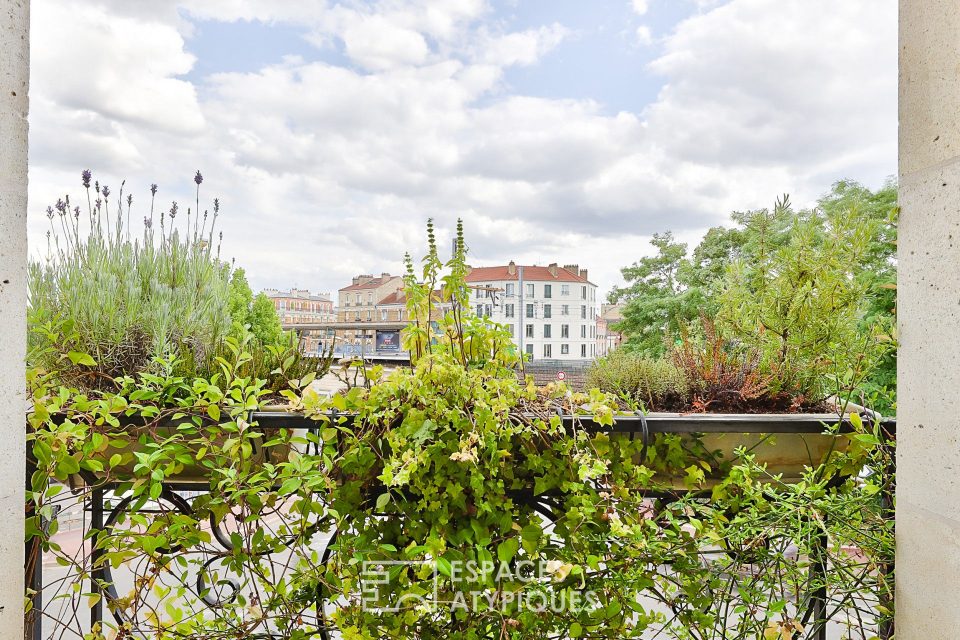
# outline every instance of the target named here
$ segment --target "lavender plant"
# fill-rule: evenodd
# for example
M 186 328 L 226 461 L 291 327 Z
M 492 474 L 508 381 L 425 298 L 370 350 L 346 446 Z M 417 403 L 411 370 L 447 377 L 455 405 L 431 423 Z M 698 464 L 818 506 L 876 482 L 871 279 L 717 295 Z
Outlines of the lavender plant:
M 228 304 L 231 266 L 220 259 L 221 232 L 215 230 L 220 207 L 214 198 L 211 212 L 200 213 L 201 172 L 196 172 L 196 213 L 189 207 L 184 217 L 177 202 L 162 210 L 157 203 L 158 185 L 150 187 L 149 210 L 144 214 L 142 232 L 134 236 L 131 224 L 135 201 L 122 182 L 116 196 L 108 185 L 93 180 L 90 170 L 81 174 L 86 200 L 85 213 L 66 196 L 45 210 L 49 223 L 46 257 L 29 264 L 30 365 L 58 371 L 62 377 L 91 388 L 112 378 L 150 370 L 157 357 L 175 357 L 189 373 L 203 373 L 231 326 Z

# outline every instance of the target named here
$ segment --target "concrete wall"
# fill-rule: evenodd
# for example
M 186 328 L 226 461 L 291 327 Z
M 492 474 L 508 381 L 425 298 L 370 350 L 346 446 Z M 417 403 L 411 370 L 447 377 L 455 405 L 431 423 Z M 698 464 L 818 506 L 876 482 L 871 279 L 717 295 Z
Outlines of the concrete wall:
M 4 443 L 0 453 L 0 595 L 0 635 L 5 638 L 23 638 L 23 540 L 24 522 L 23 493 L 25 469 L 24 436 L 25 381 L 24 377 L 27 237 L 26 230 L 28 82 L 29 72 L 29 0 L 0 0 L 0 439 Z
M 898 432 L 896 608 L 897 640 L 915 640 L 952 637 L 960 626 L 960 491 L 960 7 L 955 0 L 900 0 L 900 197 L 902 212 L 899 240 L 899 272 L 898 313 L 900 344 L 898 363 Z

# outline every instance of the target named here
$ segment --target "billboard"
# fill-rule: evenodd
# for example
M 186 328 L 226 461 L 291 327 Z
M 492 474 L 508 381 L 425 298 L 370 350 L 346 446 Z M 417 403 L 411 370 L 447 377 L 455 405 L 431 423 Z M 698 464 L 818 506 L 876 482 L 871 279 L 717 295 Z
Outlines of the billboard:
M 395 353 L 400 351 L 400 331 L 376 331 L 375 346 L 376 352 L 381 353 L 379 352 Z

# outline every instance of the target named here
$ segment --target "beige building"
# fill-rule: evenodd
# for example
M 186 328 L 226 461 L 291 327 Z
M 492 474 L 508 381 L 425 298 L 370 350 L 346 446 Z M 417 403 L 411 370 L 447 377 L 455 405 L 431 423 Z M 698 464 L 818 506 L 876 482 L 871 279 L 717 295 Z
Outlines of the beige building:
M 378 278 L 371 275 L 360 275 L 353 278 L 352 284 L 342 288 L 338 292 L 337 321 L 343 323 L 371 323 L 383 321 L 378 305 L 386 298 L 400 289 L 403 283 L 401 276 L 392 276 L 384 271 Z M 338 338 L 350 345 L 372 346 L 374 337 L 373 331 L 360 328 L 336 331 Z
M 601 304 L 600 314 L 597 319 L 597 352 L 598 356 L 604 356 L 617 347 L 622 343 L 623 337 L 622 333 L 614 329 L 615 325 L 623 319 L 622 312 L 623 305 L 615 304 Z
M 287 291 L 266 288 L 263 292 L 272 301 L 284 328 L 296 330 L 296 324 L 325 324 L 334 322 L 336 315 L 329 293 L 312 294 L 309 290 L 293 288 Z M 325 351 L 330 348 L 333 338 L 333 330 L 307 330 L 299 332 L 302 352 L 307 353 L 317 353 Z

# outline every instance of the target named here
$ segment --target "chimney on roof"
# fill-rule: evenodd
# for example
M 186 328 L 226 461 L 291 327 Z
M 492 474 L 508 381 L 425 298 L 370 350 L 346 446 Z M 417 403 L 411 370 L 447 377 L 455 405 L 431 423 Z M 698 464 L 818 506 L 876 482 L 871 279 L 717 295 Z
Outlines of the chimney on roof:
M 508 272 L 508 274 L 512 276 L 517 274 L 517 267 L 515 262 L 512 259 L 508 264 L 507 268 Z
M 356 276 L 352 278 L 352 285 L 356 285 L 360 284 L 360 276 Z
M 588 270 L 586 269 L 580 269 L 579 271 L 579 275 L 582 279 L 587 280 L 588 280 Z
M 548 269 L 551 275 L 555 278 L 557 277 L 559 272 L 558 265 L 557 263 L 550 263 L 548 267 Z
M 381 274 L 381 278 L 385 279 L 389 279 L 390 278 L 390 274 L 387 272 L 382 272 Z
M 579 266 L 576 264 L 567 264 L 562 267 L 566 270 L 570 272 L 574 275 L 579 275 Z

